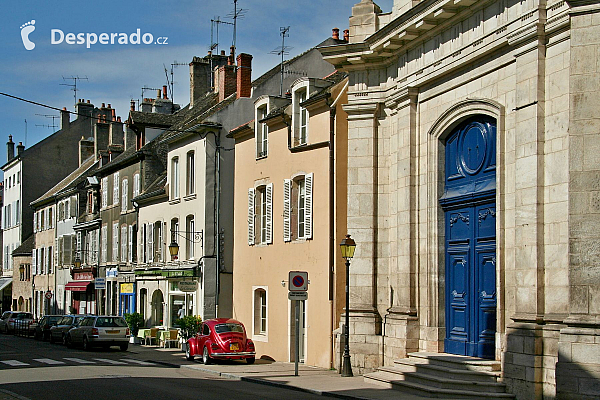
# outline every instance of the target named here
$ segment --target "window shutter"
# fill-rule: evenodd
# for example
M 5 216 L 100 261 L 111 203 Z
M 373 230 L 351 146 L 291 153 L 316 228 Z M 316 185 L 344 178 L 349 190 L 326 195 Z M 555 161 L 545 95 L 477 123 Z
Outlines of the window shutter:
M 115 172 L 113 176 L 113 205 L 117 205 L 119 202 L 119 187 L 120 181 L 119 176 L 119 172 Z
M 132 263 L 133 259 L 132 255 L 133 253 L 133 226 L 131 225 L 129 225 L 128 230 L 128 256 L 127 261 L 130 263 Z
M 49 229 L 50 228 L 49 223 L 49 210 L 48 208 L 44 214 L 44 225 L 45 229 Z
M 33 221 L 34 232 L 37 232 L 37 223 L 38 213 L 36 212 L 34 212 L 34 223 Z M 4 221 L 6 221 L 6 217 L 5 216 Z M 6 211 L 6 207 L 3 209 Z M 6 214 L 6 212 L 4 213 Z M 6 229 L 6 226 L 5 227 Z
M 102 225 L 101 236 L 101 247 L 102 245 L 101 254 L 102 262 L 106 263 L 107 261 L 107 227 L 105 224 L 103 227 Z
M 64 265 L 71 265 L 72 263 L 72 255 L 73 247 L 72 245 L 73 237 L 69 235 L 63 237 L 64 243 L 63 257 L 64 259 Z
M 53 253 L 54 261 L 54 266 L 56 267 L 59 263 L 59 247 L 60 245 L 58 237 L 56 240 L 55 238 L 54 255 Z
M 273 227 L 272 220 L 273 198 L 273 183 L 271 183 L 266 186 L 265 194 L 266 192 L 266 243 L 272 244 L 272 239 Z
M 70 206 L 70 217 L 77 217 L 77 196 L 73 196 L 71 197 Z
M 152 223 L 148 224 L 148 258 L 149 262 L 154 262 L 154 225 L 155 224 Z
M 255 218 L 255 189 L 251 187 L 248 191 L 248 245 L 254 245 L 255 241 L 255 222 L 254 224 Z
M 77 232 L 76 241 L 77 239 L 76 248 L 76 257 L 79 257 L 82 262 L 84 261 L 84 257 L 81 252 L 83 246 L 82 239 L 82 232 L 80 231 Z
M 128 180 L 124 179 L 122 183 L 122 208 L 121 206 L 122 211 L 126 212 L 128 208 Z
M 291 241 L 291 200 L 292 180 L 288 179 L 284 179 L 284 192 L 283 196 L 284 200 L 283 209 L 283 227 L 284 241 L 288 242 Z
M 36 275 L 37 275 L 37 269 L 36 265 L 37 261 L 37 249 L 33 249 L 32 252 L 32 256 L 33 274 Z M 8 247 L 7 250 L 8 252 Z
M 313 173 L 305 175 L 305 231 L 304 236 L 307 240 L 312 238 L 312 222 L 313 220 L 312 215 L 313 193 Z
M 112 261 L 114 262 L 118 262 L 118 251 L 119 253 L 118 244 L 118 240 L 119 230 L 118 223 L 113 223 L 112 231 L 113 235 L 112 252 Z
M 143 224 L 139 226 L 138 235 L 138 262 L 142 262 L 142 263 L 146 261 L 144 252 L 144 248 L 143 244 L 144 242 L 145 224 Z
M 44 256 L 43 260 L 44 264 L 44 272 L 45 274 L 49 274 L 49 267 L 50 253 L 50 249 L 48 246 L 43 252 Z
M 124 225 L 121 228 L 121 258 L 120 256 L 121 262 L 127 262 L 127 246 L 128 242 L 127 237 L 127 227 L 128 226 Z

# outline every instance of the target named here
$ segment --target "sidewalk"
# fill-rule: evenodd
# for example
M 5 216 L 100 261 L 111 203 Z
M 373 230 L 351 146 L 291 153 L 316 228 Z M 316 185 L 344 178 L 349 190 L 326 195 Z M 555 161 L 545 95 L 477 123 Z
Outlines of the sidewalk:
M 335 371 L 314 367 L 299 365 L 299 376 L 294 376 L 294 363 L 289 363 L 258 360 L 252 366 L 240 361 L 222 361 L 217 364 L 204 365 L 197 359 L 192 362 L 186 360 L 183 352 L 179 349 L 166 349 L 143 346 L 131 346 L 130 350 L 146 360 L 169 366 L 195 370 L 227 378 L 290 389 L 330 397 L 346 399 L 358 399 L 381 400 L 393 399 L 414 400 L 422 400 L 422 397 L 407 394 L 378 385 L 366 383 L 362 376 L 349 377 L 344 378 Z

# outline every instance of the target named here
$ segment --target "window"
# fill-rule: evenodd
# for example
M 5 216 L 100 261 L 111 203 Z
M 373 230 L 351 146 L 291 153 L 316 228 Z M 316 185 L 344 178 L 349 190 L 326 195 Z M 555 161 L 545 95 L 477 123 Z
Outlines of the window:
M 164 258 L 163 257 L 163 251 L 164 247 L 163 242 L 163 224 L 160 220 L 154 223 L 153 233 L 154 253 L 154 260 L 158 262 L 162 262 Z
M 113 205 L 117 205 L 119 202 L 119 185 L 120 181 L 119 176 L 119 172 L 115 172 L 113 176 Z
M 255 188 L 250 188 L 248 192 L 248 239 L 249 245 L 258 244 L 268 244 L 272 243 L 272 201 L 273 183 Z
M 15 205 L 15 223 L 17 226 L 20 222 L 20 201 L 18 200 L 16 200 Z
M 174 157 L 171 161 L 171 195 L 172 199 L 178 199 L 179 197 L 179 168 L 178 164 L 179 160 L 178 157 Z
M 179 240 L 176 232 L 179 231 L 179 222 L 177 218 L 173 218 L 171 221 L 171 240 L 175 242 L 175 243 L 179 243 Z
M 20 171 L 18 171 L 17 174 L 17 183 L 20 183 Z
M 133 177 L 133 198 L 137 197 L 140 193 L 140 175 L 139 173 L 135 173 Z
M 194 167 L 195 169 L 194 162 L 194 151 L 187 152 L 186 178 L 186 195 L 191 195 L 195 193 L 195 180 Z
M 133 225 L 129 225 L 128 230 L 128 246 L 127 261 L 130 263 L 134 262 L 133 261 L 133 244 L 135 243 L 134 238 L 134 233 L 133 235 L 134 230 L 134 226 Z
M 307 140 L 308 118 L 308 113 L 305 107 L 301 106 L 302 102 L 306 101 L 307 97 L 307 87 L 302 88 L 298 89 L 294 92 L 293 103 L 293 107 L 294 113 L 293 117 L 294 135 L 294 146 L 306 144 Z
M 101 187 L 102 192 L 101 199 L 101 204 L 102 208 L 106 208 L 108 206 L 107 202 L 108 196 L 108 177 L 103 177 L 101 183 L 102 189 Z
M 114 222 L 116 223 L 113 223 L 112 232 L 113 237 L 112 244 L 112 259 L 113 263 L 118 261 L 119 251 L 119 227 L 118 222 Z
M 254 291 L 254 326 L 253 333 L 256 335 L 266 335 L 267 331 L 267 293 L 265 288 L 256 288 Z
M 267 109 L 267 104 L 265 104 L 256 108 L 256 130 L 255 128 L 256 136 L 256 158 L 262 158 L 267 156 L 268 152 L 268 127 L 266 123 L 259 121 L 265 118 L 268 114 Z
M 284 193 L 283 222 L 284 241 L 290 241 L 296 239 L 312 239 L 312 226 L 313 174 L 311 173 L 292 180 L 284 179 Z
M 128 240 L 125 239 L 128 237 L 128 230 L 127 225 L 123 225 L 122 227 L 121 225 L 121 256 L 120 261 L 124 263 L 127 262 L 127 255 L 128 253 L 127 248 Z
M 194 222 L 194 216 L 189 214 L 186 218 L 186 254 L 188 259 L 194 259 L 194 231 L 195 227 Z
M 49 228 L 53 228 L 54 224 L 53 225 L 54 219 L 54 212 L 53 214 L 54 207 L 50 207 L 48 210 L 48 214 Z
M 78 215 L 78 200 L 77 196 L 71 196 L 69 206 L 70 211 L 69 212 L 69 216 L 72 218 L 76 218 Z
M 126 177 L 122 182 L 122 199 L 121 210 L 122 212 L 126 212 L 128 208 L 128 180 Z

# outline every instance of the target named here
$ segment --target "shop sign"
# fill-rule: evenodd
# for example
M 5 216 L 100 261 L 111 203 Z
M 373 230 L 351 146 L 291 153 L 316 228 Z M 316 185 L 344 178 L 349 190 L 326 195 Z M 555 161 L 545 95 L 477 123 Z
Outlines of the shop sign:
M 95 289 L 106 289 L 106 280 L 107 279 L 103 278 L 98 277 L 100 278 L 95 278 L 94 285 L 95 283 Z
M 198 287 L 198 282 L 196 281 L 188 280 L 186 281 L 179 281 L 178 283 L 178 287 L 180 291 L 185 292 L 193 292 L 197 291 Z
M 114 279 L 118 277 L 118 269 L 116 268 L 108 268 L 106 271 L 106 277 Z
M 133 294 L 134 292 L 133 283 L 121 283 L 120 286 L 120 293 L 123 294 Z

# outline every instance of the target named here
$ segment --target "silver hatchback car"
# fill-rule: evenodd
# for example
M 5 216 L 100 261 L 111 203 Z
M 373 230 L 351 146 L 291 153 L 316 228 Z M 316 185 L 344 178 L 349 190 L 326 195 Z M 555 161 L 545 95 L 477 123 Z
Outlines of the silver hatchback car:
M 107 348 L 111 346 L 119 346 L 122 351 L 126 351 L 129 343 L 130 330 L 124 318 L 119 316 L 87 316 L 77 326 L 68 331 L 65 338 L 65 342 L 68 347 L 78 344 L 81 344 L 85 350 L 90 350 L 92 346 L 99 346 Z

